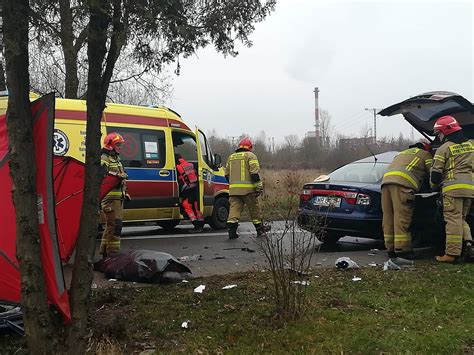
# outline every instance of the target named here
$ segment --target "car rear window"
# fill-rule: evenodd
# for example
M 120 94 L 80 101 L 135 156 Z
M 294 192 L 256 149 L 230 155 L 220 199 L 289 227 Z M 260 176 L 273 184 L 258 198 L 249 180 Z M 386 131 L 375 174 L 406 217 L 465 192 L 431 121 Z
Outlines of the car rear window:
M 385 163 L 351 163 L 340 168 L 336 170 L 329 174 L 331 181 L 351 182 L 372 183 L 377 183 L 381 181 L 385 172 L 387 171 L 389 164 Z

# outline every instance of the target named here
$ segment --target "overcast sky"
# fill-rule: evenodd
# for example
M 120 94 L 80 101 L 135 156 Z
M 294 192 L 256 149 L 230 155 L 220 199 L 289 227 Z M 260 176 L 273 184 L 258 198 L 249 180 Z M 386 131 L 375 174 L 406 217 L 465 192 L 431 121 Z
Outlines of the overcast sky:
M 256 136 L 262 131 L 279 141 L 286 135 L 293 134 L 303 137 L 306 132 L 314 129 L 314 87 L 320 87 L 320 108 L 328 111 L 337 132 L 351 136 L 358 136 L 365 127 L 372 127 L 372 115 L 363 108 L 382 108 L 423 92 L 438 90 L 454 91 L 473 101 L 474 87 L 474 7 L 472 1 L 364 1 L 308 0 L 278 0 L 276 10 L 263 22 L 258 24 L 251 38 L 254 44 L 251 48 L 239 47 L 239 56 L 225 58 L 210 48 L 199 51 L 195 56 L 180 61 L 182 74 L 173 80 L 174 94 L 168 105 L 181 114 L 186 121 L 202 128 L 207 132 L 214 128 L 221 137 L 238 136 L 243 132 Z M 377 126 L 378 136 L 398 137 L 400 132 L 409 137 L 412 130 L 400 115 L 391 118 L 379 117 Z

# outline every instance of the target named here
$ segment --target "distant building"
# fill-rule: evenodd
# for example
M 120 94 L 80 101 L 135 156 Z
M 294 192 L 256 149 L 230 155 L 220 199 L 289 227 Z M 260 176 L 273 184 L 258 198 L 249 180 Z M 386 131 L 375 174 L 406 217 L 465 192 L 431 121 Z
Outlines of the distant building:
M 366 145 L 371 145 L 375 144 L 375 137 L 371 136 L 370 137 L 348 138 L 340 138 L 338 141 L 338 148 L 341 149 L 356 149 L 362 147 Z

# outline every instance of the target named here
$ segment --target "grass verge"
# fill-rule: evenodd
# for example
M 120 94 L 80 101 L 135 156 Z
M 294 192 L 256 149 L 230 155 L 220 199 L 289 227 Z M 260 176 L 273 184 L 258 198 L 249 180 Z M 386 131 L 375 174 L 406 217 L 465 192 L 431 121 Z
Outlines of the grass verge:
M 112 288 L 95 292 L 91 313 L 93 337 L 90 352 L 105 353 L 127 353 L 149 349 L 162 353 L 268 353 L 342 353 L 351 352 L 369 354 L 392 353 L 447 353 L 474 354 L 474 265 L 436 265 L 425 261 L 414 271 L 383 272 L 379 269 L 365 268 L 354 271 L 342 271 L 334 269 L 316 269 L 310 279 L 308 289 L 311 305 L 303 319 L 284 324 L 274 315 L 270 274 L 261 272 L 246 273 L 192 280 L 188 283 L 163 286 Z M 1 349 L 17 349 L 23 345 L 20 339 L 11 336 L 0 338 Z M 203 294 L 194 293 L 192 289 L 201 284 L 207 285 Z M 227 284 L 238 284 L 236 288 L 225 290 L 220 289 Z M 183 321 L 190 321 L 187 329 L 180 327 Z M 358 282 L 351 281 L 355 275 L 363 279 Z

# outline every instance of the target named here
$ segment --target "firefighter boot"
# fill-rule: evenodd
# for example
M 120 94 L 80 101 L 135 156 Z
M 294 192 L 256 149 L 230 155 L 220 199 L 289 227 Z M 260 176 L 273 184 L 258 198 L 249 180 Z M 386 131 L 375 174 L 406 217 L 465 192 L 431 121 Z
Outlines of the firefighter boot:
M 464 241 L 463 251 L 463 255 L 466 260 L 474 259 L 474 246 L 472 241 L 470 240 L 466 240 L 468 241 Z
M 268 225 L 263 224 L 265 223 L 255 223 L 254 225 L 257 233 L 257 237 L 262 237 L 267 235 L 265 234 L 271 230 L 271 227 Z
M 238 223 L 227 223 L 228 232 L 229 236 L 229 239 L 237 239 L 239 236 L 238 232 L 237 234 Z
M 452 264 L 456 262 L 456 256 L 448 255 L 446 254 L 442 256 L 436 256 L 436 261 L 443 263 L 450 263 Z
M 191 222 L 194 226 L 194 229 L 189 232 L 192 233 L 202 233 L 203 231 L 203 227 L 204 223 L 203 222 L 198 220 L 195 220 Z

